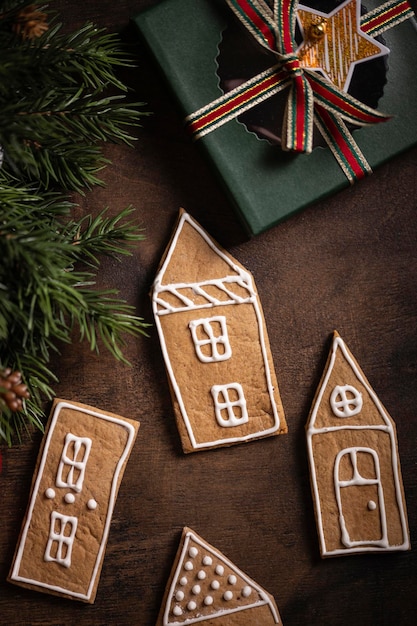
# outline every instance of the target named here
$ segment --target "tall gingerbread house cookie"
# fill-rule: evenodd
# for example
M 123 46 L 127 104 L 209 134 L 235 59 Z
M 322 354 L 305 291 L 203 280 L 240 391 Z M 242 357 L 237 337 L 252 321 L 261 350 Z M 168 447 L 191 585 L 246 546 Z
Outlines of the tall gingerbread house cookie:
M 173 236 L 164 256 L 152 290 L 153 309 L 171 390 L 176 420 L 184 452 L 192 452 L 222 446 L 226 446 L 282 433 L 287 430 L 260 300 L 250 273 L 214 241 L 188 213 L 181 211 Z
M 306 430 L 312 489 L 320 547 L 321 557 L 327 557 L 366 552 L 386 552 L 410 549 L 406 507 L 400 465 L 395 424 L 372 388 L 358 364 L 339 335 L 335 332 L 328 360 L 312 406 Z
M 81 404 L 56 399 L 39 454 L 28 505 L 9 576 L 9 582 L 31 589 L 93 604 L 96 595 L 110 529 L 111 521 L 120 485 L 139 427 L 139 422 Z
M 266 591 L 217 549 L 211 545 L 190 528 L 185 527 L 171 572 L 162 603 L 156 626 L 189 626 L 196 624 L 203 626 L 267 626 L 282 625 L 277 605 L 272 595 Z

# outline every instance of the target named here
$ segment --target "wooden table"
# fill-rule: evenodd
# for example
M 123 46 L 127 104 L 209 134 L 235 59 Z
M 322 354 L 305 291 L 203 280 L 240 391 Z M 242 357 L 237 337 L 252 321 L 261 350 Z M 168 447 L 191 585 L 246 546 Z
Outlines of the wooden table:
M 158 0 L 80 1 L 56 0 L 66 30 L 76 29 L 89 19 L 114 32 L 122 32 L 138 59 L 138 66 L 125 75 L 137 99 L 145 101 L 153 116 L 145 119 L 134 149 L 113 146 L 105 149 L 113 164 L 103 173 L 107 185 L 77 200 L 82 211 L 97 212 L 107 205 L 115 212 L 132 203 L 147 239 L 137 244 L 132 258 L 103 262 L 99 284 L 117 288 L 148 322 L 152 322 L 149 291 L 180 206 L 185 208 L 254 275 L 262 300 L 289 430 L 288 435 L 221 450 L 183 455 L 176 428 L 156 329 L 151 327 L 149 337 L 127 343 L 126 353 L 133 367 L 116 363 L 103 351 L 96 357 L 81 343 L 63 347 L 53 366 L 60 382 L 54 386 L 58 397 L 79 401 L 139 420 L 142 426 L 117 501 L 96 602 L 91 606 L 22 589 L 5 582 L 26 506 L 32 474 L 41 439 L 38 433 L 10 449 L 2 449 L 0 536 L 0 623 L 9 625 L 153 625 L 183 526 L 191 526 L 276 597 L 285 626 L 415 625 L 417 582 L 417 552 L 342 557 L 329 560 L 320 559 L 310 490 L 304 427 L 328 352 L 332 330 L 337 329 L 351 348 L 380 398 L 396 422 L 413 545 L 417 540 L 416 442 L 417 438 L 417 148 L 394 159 L 366 180 L 310 208 L 258 237 L 248 240 L 199 150 L 184 134 L 178 113 L 143 46 L 135 44 L 128 26 L 129 17 Z

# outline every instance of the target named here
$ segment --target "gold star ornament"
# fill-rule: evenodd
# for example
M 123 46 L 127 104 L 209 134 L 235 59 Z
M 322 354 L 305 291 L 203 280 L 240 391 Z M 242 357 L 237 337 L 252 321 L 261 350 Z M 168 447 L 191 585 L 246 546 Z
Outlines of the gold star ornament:
M 297 17 L 304 41 L 298 49 L 298 55 L 303 68 L 320 71 L 333 83 L 341 89 L 347 92 L 356 65 L 360 63 L 371 59 L 389 54 L 389 49 L 362 31 L 360 27 L 361 9 L 360 0 L 347 0 L 327 14 L 299 4 Z

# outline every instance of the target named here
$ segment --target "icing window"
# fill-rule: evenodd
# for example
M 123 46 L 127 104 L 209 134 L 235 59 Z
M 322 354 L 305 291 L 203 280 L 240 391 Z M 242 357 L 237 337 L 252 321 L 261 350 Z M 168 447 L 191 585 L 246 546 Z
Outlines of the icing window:
M 227 385 L 214 385 L 211 389 L 212 396 L 214 401 L 216 419 L 220 426 L 225 427 L 231 427 L 240 425 L 248 422 L 248 416 L 246 402 L 242 387 L 239 383 L 232 383 Z
M 333 412 L 336 417 L 347 418 L 357 415 L 361 412 L 363 402 L 361 393 L 354 387 L 350 385 L 337 385 L 333 390 L 330 399 L 330 404 Z
M 63 515 L 56 512 L 52 512 L 51 517 L 49 537 L 44 556 L 44 560 L 48 562 L 56 562 L 65 567 L 70 567 L 71 563 L 71 556 L 77 525 L 77 518 Z
M 58 468 L 56 483 L 57 487 L 63 487 L 70 488 L 77 492 L 81 492 L 84 478 L 86 465 L 91 448 L 92 440 L 86 437 L 82 438 L 68 433 L 65 440 L 65 443 Z
M 232 353 L 227 330 L 225 316 L 216 316 L 192 321 L 189 324 L 197 356 L 203 363 L 217 362 L 226 360 L 230 358 Z

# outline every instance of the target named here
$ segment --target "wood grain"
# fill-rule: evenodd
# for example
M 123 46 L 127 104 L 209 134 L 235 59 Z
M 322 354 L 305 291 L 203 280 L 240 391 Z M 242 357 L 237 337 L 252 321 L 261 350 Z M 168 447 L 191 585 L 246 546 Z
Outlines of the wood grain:
M 337 329 L 356 357 L 376 392 L 396 422 L 413 546 L 417 540 L 416 442 L 417 438 L 417 148 L 396 158 L 364 181 L 308 209 L 266 233 L 248 241 L 205 161 L 183 132 L 177 110 L 143 46 L 137 42 L 129 26 L 129 18 L 158 0 L 89 0 L 56 0 L 54 4 L 69 31 L 89 20 L 120 34 L 137 58 L 137 67 L 123 74 L 132 89 L 131 99 L 145 101 L 152 115 L 145 119 L 134 149 L 112 145 L 105 150 L 113 163 L 104 173 L 106 186 L 77 199 L 80 212 L 97 212 L 107 205 L 115 212 L 132 203 L 147 239 L 137 244 L 132 258 L 103 262 L 99 284 L 119 287 L 123 296 L 152 323 L 148 293 L 181 205 L 214 237 L 253 273 L 262 300 L 289 430 L 288 435 L 234 447 L 188 455 L 182 454 L 155 327 L 150 328 L 149 337 L 126 343 L 132 368 L 116 363 L 103 351 L 97 357 L 75 338 L 74 345 L 62 347 L 53 367 L 60 381 L 54 388 L 59 397 L 84 403 L 141 421 L 141 429 L 120 489 L 95 605 L 89 606 L 21 589 L 5 582 L 25 509 L 41 436 L 37 433 L 11 449 L 2 448 L 0 536 L 0 624 L 15 625 L 126 625 L 153 626 L 183 526 L 190 526 L 275 596 L 285 626 L 414 625 L 417 561 L 415 547 L 409 553 L 354 556 L 320 560 L 309 482 L 304 429 L 310 407 L 327 355 L 333 330 Z

